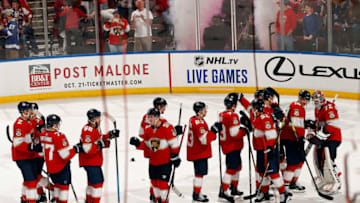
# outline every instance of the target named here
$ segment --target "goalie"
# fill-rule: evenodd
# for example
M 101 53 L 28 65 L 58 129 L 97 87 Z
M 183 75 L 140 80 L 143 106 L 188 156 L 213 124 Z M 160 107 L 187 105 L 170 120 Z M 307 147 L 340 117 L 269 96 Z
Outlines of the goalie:
M 339 125 L 339 119 L 338 112 L 336 108 L 334 103 L 329 101 L 325 99 L 324 93 L 318 90 L 312 94 L 312 99 L 315 105 L 315 123 L 308 121 L 304 124 L 308 127 L 313 128 L 308 135 L 308 139 L 311 143 L 315 145 L 314 156 L 314 161 L 316 172 L 318 176 L 317 183 L 319 188 L 323 193 L 331 195 L 335 194 L 341 189 L 341 184 L 339 176 L 341 175 L 335 163 L 337 153 L 337 149 L 341 143 L 341 131 Z

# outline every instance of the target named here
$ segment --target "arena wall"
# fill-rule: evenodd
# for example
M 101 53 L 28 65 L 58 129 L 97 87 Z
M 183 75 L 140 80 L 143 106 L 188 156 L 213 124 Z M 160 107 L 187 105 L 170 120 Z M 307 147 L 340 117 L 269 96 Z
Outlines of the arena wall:
M 104 54 L 103 66 L 100 66 L 100 58 L 98 54 L 89 55 L 50 57 L 1 61 L 0 65 L 2 72 L 0 82 L 1 86 L 0 93 L 0 103 L 6 103 L 24 100 L 39 100 L 46 99 L 99 96 L 104 95 L 172 93 L 224 93 L 233 91 L 247 93 L 253 93 L 256 89 L 271 86 L 281 94 L 290 95 L 296 95 L 300 89 L 314 90 L 319 89 L 324 91 L 327 96 L 332 97 L 337 94 L 341 98 L 356 99 L 360 100 L 360 56 L 347 55 L 269 52 L 261 51 L 256 53 L 243 51 L 201 52 L 177 51 L 173 52 L 131 53 L 125 56 L 120 54 Z M 101 91 L 104 86 L 105 92 Z

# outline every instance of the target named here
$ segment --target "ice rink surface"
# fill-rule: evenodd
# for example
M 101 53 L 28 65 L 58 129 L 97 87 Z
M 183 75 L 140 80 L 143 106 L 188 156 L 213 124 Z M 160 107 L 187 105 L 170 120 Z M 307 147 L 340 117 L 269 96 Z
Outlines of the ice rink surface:
M 143 152 L 136 149 L 128 144 L 131 136 L 137 136 L 142 117 L 151 106 L 153 99 L 157 96 L 164 97 L 168 103 L 167 109 L 163 117 L 173 124 L 177 124 L 180 102 L 183 107 L 181 121 L 182 125 L 187 124 L 190 117 L 194 115 L 192 106 L 195 101 L 204 101 L 208 106 L 208 114 L 205 119 L 210 127 L 217 119 L 217 114 L 224 110 L 223 100 L 226 94 L 165 94 L 161 95 L 127 95 L 127 106 L 124 101 L 124 96 L 110 96 L 106 98 L 108 112 L 116 118 L 118 127 L 122 131 L 118 140 L 121 202 L 136 203 L 149 202 L 148 160 L 143 157 Z M 18 116 L 17 103 L 0 104 L 0 128 L 3 132 L 0 140 L 0 162 L 0 178 L 1 182 L 0 197 L 0 202 L 9 203 L 16 203 L 20 202 L 22 178 L 20 171 L 11 159 L 11 145 L 6 136 L 6 125 L 10 125 L 11 133 L 13 123 Z M 87 122 L 86 113 L 90 108 L 96 108 L 103 111 L 103 101 L 101 97 L 84 98 L 38 101 L 40 112 L 45 115 L 53 113 L 58 114 L 62 119 L 61 132 L 65 133 L 71 144 L 76 144 L 79 140 L 81 130 L 83 126 Z M 337 99 L 336 103 L 339 113 L 342 129 L 343 141 L 338 151 L 336 163 L 343 172 L 344 166 L 344 155 L 352 150 L 352 140 L 359 145 L 360 141 L 360 102 L 356 100 Z M 184 193 L 185 197 L 180 199 L 171 191 L 170 202 L 190 202 L 193 188 L 193 163 L 186 161 L 186 146 L 187 138 L 186 133 L 181 151 L 182 164 L 176 171 L 175 186 Z M 103 167 L 105 179 L 102 202 L 117 203 L 117 193 L 115 151 L 114 140 L 110 148 L 104 151 L 104 163 Z M 217 196 L 220 184 L 219 171 L 218 139 L 212 143 L 213 156 L 209 161 L 209 173 L 204 179 L 202 192 L 208 195 L 211 202 L 218 202 Z M 313 185 L 305 163 L 299 180 L 306 188 L 306 192 L 294 194 L 291 202 L 328 202 L 318 196 Z M 72 182 L 80 202 L 84 202 L 85 194 L 85 188 L 87 183 L 85 170 L 78 166 L 78 156 L 74 156 L 71 164 L 72 176 Z M 247 139 L 244 137 L 244 147 L 241 154 L 243 167 L 240 174 L 239 189 L 247 195 L 249 191 L 248 150 Z M 281 96 L 280 106 L 285 110 L 291 102 L 297 100 L 297 96 Z M 336 195 L 333 202 L 345 202 L 345 188 L 344 183 L 340 194 Z M 314 118 L 314 106 L 311 102 L 306 109 L 308 118 Z M 126 136 L 125 127 L 126 121 L 124 111 L 126 105 L 128 112 L 128 132 Z M 113 128 L 113 124 L 104 120 L 102 128 L 104 132 L 107 124 L 109 129 Z M 69 202 L 76 202 L 71 190 L 69 190 Z M 128 166 L 127 187 L 126 193 L 124 192 L 126 179 L 124 174 Z M 360 189 L 360 178 L 356 185 L 350 187 Z M 307 158 L 312 167 L 312 152 Z M 254 95 L 246 94 L 246 98 L 252 99 Z M 238 105 L 237 111 L 242 110 L 242 105 Z M 255 178 L 252 176 L 253 188 L 255 184 Z M 225 158 L 222 154 L 223 170 Z M 249 202 L 240 199 L 235 202 Z M 125 158 L 128 150 L 128 160 Z M 132 157 L 135 161 L 130 161 Z

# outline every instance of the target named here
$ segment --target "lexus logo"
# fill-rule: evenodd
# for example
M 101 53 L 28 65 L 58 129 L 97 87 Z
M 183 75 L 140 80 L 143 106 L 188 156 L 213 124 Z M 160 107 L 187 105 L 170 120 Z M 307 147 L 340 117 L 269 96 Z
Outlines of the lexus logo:
M 295 66 L 293 62 L 288 58 L 280 56 L 276 56 L 268 60 L 265 65 L 265 72 L 268 77 L 273 80 L 279 82 L 285 82 L 290 80 L 295 74 Z

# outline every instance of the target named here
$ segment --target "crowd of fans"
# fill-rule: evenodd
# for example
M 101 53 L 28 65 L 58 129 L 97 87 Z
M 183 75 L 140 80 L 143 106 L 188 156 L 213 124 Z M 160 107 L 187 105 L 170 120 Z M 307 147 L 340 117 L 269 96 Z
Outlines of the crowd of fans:
M 14 0 L 10 1 L 2 1 L 0 8 L 1 15 L 0 16 L 0 58 L 13 59 L 21 57 L 25 57 L 29 55 L 30 51 L 37 54 L 39 50 L 34 36 L 34 31 L 32 27 L 32 21 L 33 15 L 30 8 L 25 0 Z
M 147 51 L 169 49 L 174 49 L 173 26 L 164 17 L 169 11 L 168 0 L 150 0 L 149 10 L 145 9 L 144 0 L 99 0 L 101 8 L 102 27 L 104 31 L 105 52 Z M 274 32 L 276 45 L 270 49 L 293 51 L 328 51 L 327 46 L 327 0 L 284 0 L 284 19 L 281 20 L 280 11 L 273 14 L 276 19 Z M 52 44 L 56 41 L 59 45 L 58 54 L 71 54 L 92 53 L 96 52 L 95 15 L 94 1 L 90 0 L 55 0 L 53 6 L 55 13 L 53 21 L 54 25 L 50 29 L 52 36 Z M 27 57 L 30 52 L 37 54 L 39 50 L 34 35 L 32 24 L 33 13 L 25 0 L 2 0 L 0 7 L 1 14 L 0 21 L 0 57 L 8 59 Z M 359 39 L 360 29 L 360 0 L 332 0 L 333 52 L 345 52 L 356 53 L 360 47 Z M 230 0 L 223 0 L 221 13 L 214 16 L 211 23 L 202 34 L 203 45 L 201 50 L 222 50 L 231 49 L 231 23 Z M 237 47 L 244 50 L 261 49 L 254 28 L 254 19 L 251 2 L 247 0 L 236 0 L 236 13 Z M 284 22 L 284 46 L 282 47 L 281 38 L 282 40 L 280 22 Z

